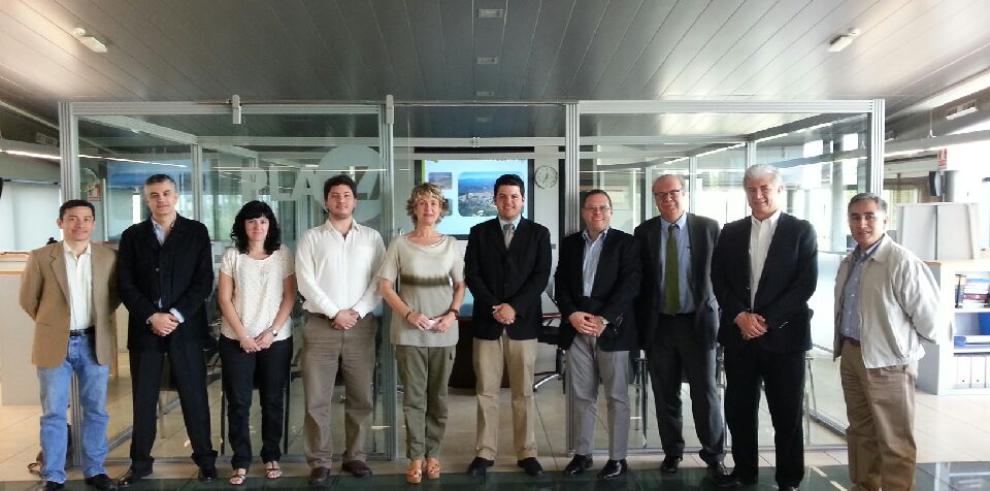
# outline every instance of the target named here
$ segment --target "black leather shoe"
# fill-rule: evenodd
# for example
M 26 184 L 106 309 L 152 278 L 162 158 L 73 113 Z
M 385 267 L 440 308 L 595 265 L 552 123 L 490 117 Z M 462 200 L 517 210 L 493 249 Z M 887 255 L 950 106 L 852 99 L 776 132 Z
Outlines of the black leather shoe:
M 729 473 L 722 462 L 714 464 L 708 464 L 707 470 L 709 477 L 717 482 Z
M 91 477 L 85 478 L 85 483 L 90 486 L 102 491 L 111 491 L 117 489 L 117 485 L 107 474 L 98 474 Z
M 127 470 L 124 475 L 119 478 L 117 483 L 119 487 L 126 487 L 141 480 L 151 474 L 151 470 L 141 471 L 136 470 L 132 467 Z
M 214 465 L 210 467 L 206 467 L 200 468 L 197 478 L 199 482 L 211 482 L 217 479 L 218 475 L 217 469 Z
M 494 465 L 494 461 L 479 457 L 475 457 L 469 465 L 467 472 L 470 475 L 477 477 L 484 477 L 487 472 L 487 468 Z
M 62 483 L 50 481 L 46 481 L 43 486 L 40 486 L 39 489 L 47 490 L 60 490 L 64 488 L 64 484 Z
M 678 472 L 679 465 L 683 458 L 680 456 L 667 455 L 662 462 L 660 469 L 662 473 L 669 474 L 673 474 Z
M 365 461 L 359 460 L 353 460 L 342 463 L 342 470 L 351 474 L 356 477 L 361 478 L 373 475 L 372 471 Z
M 593 466 L 593 461 L 592 457 L 578 454 L 575 454 L 571 461 L 565 467 L 563 471 L 564 475 L 577 475 L 582 473 Z
M 618 478 L 626 474 L 628 467 L 625 459 L 619 460 L 608 460 L 602 470 L 598 473 L 597 478 L 607 480 Z
M 312 486 L 321 486 L 327 484 L 330 478 L 331 474 L 331 469 L 324 467 L 317 467 L 312 469 L 309 478 L 309 484 Z
M 798 491 L 799 488 L 796 486 L 779 486 L 778 489 L 780 491 Z
M 521 467 L 527 474 L 534 477 L 539 476 L 543 473 L 543 469 L 541 465 L 538 460 L 534 457 L 530 457 L 517 461 L 517 466 Z
M 733 473 L 725 474 L 720 478 L 715 479 L 716 485 L 720 488 L 737 488 L 739 487 L 755 485 L 757 481 L 755 478 L 743 478 L 739 476 L 734 472 Z

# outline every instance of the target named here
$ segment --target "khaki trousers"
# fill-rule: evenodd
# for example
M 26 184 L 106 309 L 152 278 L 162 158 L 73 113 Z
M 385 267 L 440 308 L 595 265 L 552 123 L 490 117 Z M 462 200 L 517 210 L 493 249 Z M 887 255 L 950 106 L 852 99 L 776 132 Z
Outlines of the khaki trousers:
M 407 459 L 438 458 L 448 416 L 447 396 L 448 392 L 448 382 L 454 363 L 456 347 L 424 347 L 395 345 L 398 374 L 404 389 L 402 403 L 406 429 L 406 439 Z
M 914 478 L 916 462 L 916 446 L 913 434 L 914 407 L 916 368 L 913 364 L 870 369 L 864 366 L 860 347 L 846 339 L 841 348 L 840 374 L 846 404 L 849 423 L 847 438 L 850 476 L 856 490 L 880 490 L 889 491 L 914 489 Z
M 344 461 L 365 460 L 366 454 L 363 449 L 373 411 L 373 375 L 375 364 L 375 339 L 378 323 L 374 316 L 369 315 L 360 320 L 349 330 L 332 329 L 328 319 L 310 314 L 302 333 L 304 342 L 301 352 L 306 411 L 304 425 L 306 460 L 312 468 L 331 466 L 332 446 L 331 419 L 331 408 L 336 375 L 339 367 L 344 378 L 345 398 L 345 450 L 343 456 Z
M 497 454 L 499 426 L 499 395 L 504 366 L 507 365 L 512 399 L 513 433 L 516 456 L 520 460 L 537 455 L 535 436 L 535 404 L 533 388 L 537 343 L 537 339 L 523 340 L 511 340 L 505 332 L 499 340 L 473 339 L 473 358 L 478 406 L 477 423 L 476 456 L 494 461 Z

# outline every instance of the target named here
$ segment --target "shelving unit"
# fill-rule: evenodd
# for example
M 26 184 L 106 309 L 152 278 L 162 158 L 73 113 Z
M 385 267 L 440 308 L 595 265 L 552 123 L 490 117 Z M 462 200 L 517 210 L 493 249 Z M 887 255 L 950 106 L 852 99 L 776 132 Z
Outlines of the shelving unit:
M 926 356 L 919 362 L 917 387 L 934 394 L 990 394 L 990 342 L 958 346 L 953 343 L 955 336 L 972 336 L 981 334 L 980 319 L 982 315 L 990 315 L 990 307 L 972 306 L 955 308 L 957 274 L 990 276 L 990 257 L 975 260 L 935 261 L 927 262 L 939 284 L 942 307 L 952 313 L 950 332 L 940 337 L 940 344 L 936 345 L 923 340 Z

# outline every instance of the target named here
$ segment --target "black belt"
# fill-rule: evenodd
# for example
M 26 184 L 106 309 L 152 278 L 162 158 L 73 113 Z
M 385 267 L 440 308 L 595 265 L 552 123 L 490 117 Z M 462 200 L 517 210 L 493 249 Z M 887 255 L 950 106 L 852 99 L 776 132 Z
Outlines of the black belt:
M 84 329 L 78 330 L 69 330 L 69 337 L 77 337 L 86 335 L 89 336 L 95 333 L 95 326 L 91 326 Z
M 675 318 L 692 318 L 696 315 L 693 311 L 692 313 L 680 313 L 671 315 L 671 314 L 660 313 L 658 317 Z
M 853 345 L 857 347 L 861 347 L 861 342 L 858 340 L 854 338 L 846 336 L 842 336 L 842 340 L 848 342 Z

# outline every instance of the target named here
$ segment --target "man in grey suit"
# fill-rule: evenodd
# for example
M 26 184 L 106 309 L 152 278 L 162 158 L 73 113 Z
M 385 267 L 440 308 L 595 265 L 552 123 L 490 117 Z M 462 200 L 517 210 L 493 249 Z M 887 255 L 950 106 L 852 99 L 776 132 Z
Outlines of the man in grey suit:
M 710 279 L 711 258 L 718 236 L 718 226 L 715 220 L 685 212 L 686 188 L 683 178 L 677 175 L 667 174 L 656 179 L 652 188 L 655 203 L 660 214 L 637 227 L 633 233 L 639 244 L 643 278 L 636 309 L 642 344 L 647 356 L 654 393 L 662 447 L 665 455 L 660 471 L 670 474 L 677 472 L 684 450 L 681 392 L 682 373 L 688 380 L 697 435 L 701 444 L 700 456 L 708 465 L 710 475 L 716 480 L 724 475 L 725 433 L 721 408 L 716 389 L 715 374 L 718 320 L 718 308 Z

